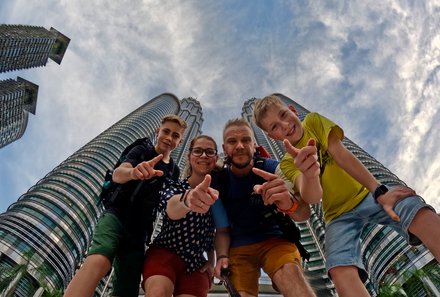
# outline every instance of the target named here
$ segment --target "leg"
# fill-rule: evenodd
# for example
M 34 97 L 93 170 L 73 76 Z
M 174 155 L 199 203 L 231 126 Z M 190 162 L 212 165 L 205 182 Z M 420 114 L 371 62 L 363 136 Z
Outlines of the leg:
M 354 266 L 339 266 L 332 268 L 329 272 L 331 277 L 335 285 L 339 297 L 347 297 L 351 296 L 362 297 L 369 297 L 370 295 L 364 285 L 359 276 L 358 271 L 358 267 Z
M 440 261 L 440 216 L 431 210 L 427 208 L 421 208 L 417 213 L 413 220 L 409 226 L 409 232 L 417 236 L 426 246 L 431 252 L 439 263 Z
M 98 254 L 94 254 L 87 257 L 84 263 L 69 284 L 64 294 L 64 297 L 89 296 L 93 296 L 96 288 L 100 280 L 109 272 L 111 268 L 111 264 L 110 260 L 106 257 Z
M 260 266 L 258 256 L 256 251 L 261 247 L 261 243 L 246 245 L 231 248 L 229 254 L 229 267 L 231 274 L 229 278 L 233 285 L 242 297 L 252 297 L 257 296 L 259 287 L 258 283 L 258 279 L 260 275 Z
M 135 297 L 139 296 L 139 291 L 141 279 L 144 257 L 144 248 L 142 243 L 137 246 L 126 246 L 127 243 L 121 242 L 120 249 L 113 262 L 114 272 L 112 295 L 120 297 Z
M 150 277 L 145 281 L 144 286 L 145 296 L 152 297 L 171 297 L 173 294 L 174 289 L 174 285 L 173 283 L 168 277 L 160 275 L 155 275 Z
M 279 238 L 272 238 L 264 242 L 259 252 L 262 263 L 263 269 L 270 277 L 276 289 L 284 296 L 299 297 L 315 297 L 315 294 L 305 278 L 301 266 L 301 257 L 297 248 L 293 243 L 285 239 Z
M 283 296 L 294 297 L 314 297 L 316 296 L 311 287 L 304 277 L 302 270 L 297 264 L 292 263 L 288 263 L 275 272 L 273 276 L 273 280 L 280 292 Z

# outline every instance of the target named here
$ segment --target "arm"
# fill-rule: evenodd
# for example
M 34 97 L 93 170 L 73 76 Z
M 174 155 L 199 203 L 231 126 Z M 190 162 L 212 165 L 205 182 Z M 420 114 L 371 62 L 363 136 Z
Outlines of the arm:
M 296 148 L 287 140 L 283 142 L 287 152 L 292 156 L 295 166 L 302 172 L 295 180 L 295 185 L 304 201 L 312 204 L 320 202 L 322 197 L 322 189 L 320 181 L 320 165 L 318 161 L 316 143 L 315 139 L 309 139 L 307 146 L 300 149 Z
M 185 206 L 184 201 L 184 200 L 180 201 L 182 197 L 182 195 L 189 193 L 187 192 L 183 192 L 185 193 L 175 195 L 170 198 L 167 203 L 166 213 L 171 220 L 178 220 L 184 217 L 190 210 L 189 208 Z
M 217 278 L 221 279 L 221 268 L 227 268 L 229 264 L 229 255 L 230 239 L 229 228 L 217 228 L 216 231 L 214 242 L 217 259 L 217 262 L 214 270 L 214 274 Z
M 329 132 L 328 150 L 331 155 L 337 164 L 372 193 L 374 193 L 375 190 L 380 183 L 376 179 L 362 163 L 362 162 L 347 149 L 335 133 Z M 393 209 L 395 204 L 400 200 L 416 194 L 415 191 L 407 187 L 399 186 L 378 197 L 377 202 L 382 205 L 384 209 L 393 220 L 399 221 L 400 219 Z
M 364 186 L 371 192 L 374 192 L 376 188 L 379 183 L 358 158 L 352 154 L 343 144 L 335 132 L 332 130 L 329 135 L 328 142 L 328 151 L 337 164 L 356 180 Z
M 140 163 L 134 167 L 131 163 L 127 162 L 122 163 L 121 165 L 114 170 L 113 175 L 113 181 L 117 183 L 122 184 L 126 183 L 132 180 L 143 180 L 152 178 L 156 176 L 162 176 L 163 172 L 160 170 L 155 170 L 154 167 L 164 156 L 161 154 L 154 158 L 149 161 L 145 161 Z
M 304 221 L 310 218 L 311 212 L 309 203 L 308 203 L 299 197 L 299 193 L 298 192 L 295 196 L 294 191 L 294 186 L 291 181 L 287 178 L 281 170 L 279 164 L 276 168 L 275 173 L 283 179 L 285 184 L 292 196 L 293 202 L 298 204 L 298 207 L 293 213 L 289 214 L 290 218 L 295 221 Z

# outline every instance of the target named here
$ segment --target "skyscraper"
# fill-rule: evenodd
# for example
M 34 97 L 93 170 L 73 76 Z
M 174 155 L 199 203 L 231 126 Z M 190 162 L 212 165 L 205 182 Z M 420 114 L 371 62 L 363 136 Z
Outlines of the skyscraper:
M 19 25 L 10 25 L 2 24 L 0 27 L 0 73 L 3 72 L 42 66 L 45 66 L 49 58 L 60 64 L 68 46 L 70 39 L 52 27 L 48 30 L 42 27 Z
M 180 101 L 173 94 L 162 94 L 152 99 L 103 132 L 64 161 L 25 193 L 0 216 L 0 269 L 22 265 L 26 266 L 23 274 L 16 277 L 18 285 L 15 296 L 31 296 L 36 289 L 41 286 L 61 289 L 67 286 L 77 267 L 81 262 L 90 243 L 92 231 L 103 208 L 97 201 L 105 171 L 113 166 L 126 146 L 138 138 L 147 136 L 154 140 L 156 130 L 164 114 L 180 114 L 182 109 Z M 181 102 L 185 109 L 182 114 L 192 134 L 200 133 L 200 123 L 201 108 L 197 100 L 187 99 Z M 181 146 L 187 146 L 186 139 Z M 0 275 L 0 283 L 5 275 Z
M 11 79 L 0 81 L 0 148 L 22 137 L 27 126 L 29 113 L 35 114 L 37 101 L 38 90 L 38 86 L 18 76 L 16 81 Z
M 364 229 L 361 237 L 363 261 L 369 272 L 369 280 L 366 285 L 372 296 L 376 296 L 381 282 L 392 283 L 402 278 L 406 272 L 434 265 L 439 265 L 430 252 L 423 246 L 412 247 L 407 244 L 405 240 L 389 227 L 370 225 Z M 330 296 L 335 294 L 334 286 L 328 278 L 325 269 L 325 259 L 323 251 L 325 228 L 321 205 L 312 205 L 312 217 L 307 222 L 299 224 L 302 234 L 302 241 L 313 256 L 305 265 L 305 271 L 316 291 L 318 296 Z M 406 185 L 397 176 L 345 136 L 343 143 L 369 170 L 380 182 L 389 185 Z M 246 101 L 243 107 L 242 116 L 250 121 L 258 143 L 265 146 L 274 158 L 279 159 L 286 153 L 282 143 L 271 139 L 259 128 L 253 123 L 252 114 L 255 98 Z M 422 283 L 420 282 L 410 288 L 404 289 L 412 296 L 427 296 L 422 291 L 421 286 L 429 287 L 434 295 L 439 295 L 440 282 L 426 276 Z M 299 113 L 301 121 L 309 111 L 291 99 L 281 94 L 274 94 L 281 98 L 285 103 L 293 105 Z

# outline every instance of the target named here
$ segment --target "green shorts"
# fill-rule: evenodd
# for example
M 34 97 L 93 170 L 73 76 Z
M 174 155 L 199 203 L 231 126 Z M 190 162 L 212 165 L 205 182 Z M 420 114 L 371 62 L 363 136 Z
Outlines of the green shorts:
M 91 246 L 87 255 L 97 254 L 106 256 L 113 264 L 114 269 L 113 288 L 113 296 L 126 297 L 138 297 L 144 257 L 145 248 L 143 243 L 139 244 L 130 244 L 131 242 L 124 230 L 123 226 L 120 220 L 115 214 L 106 212 L 100 218 L 95 228 Z

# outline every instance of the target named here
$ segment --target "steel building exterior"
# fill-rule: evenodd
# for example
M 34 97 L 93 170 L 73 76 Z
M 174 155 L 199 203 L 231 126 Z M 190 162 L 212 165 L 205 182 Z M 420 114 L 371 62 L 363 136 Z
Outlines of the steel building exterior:
M 0 216 L 0 269 L 6 269 L 25 265 L 24 273 L 15 277 L 17 288 L 14 296 L 32 296 L 33 292 L 40 287 L 61 289 L 66 287 L 80 264 L 90 244 L 92 233 L 97 220 L 104 209 L 98 202 L 98 197 L 106 170 L 113 167 L 124 148 L 138 138 L 147 136 L 155 140 L 155 133 L 162 117 L 166 114 L 181 114 L 187 122 L 191 137 L 199 134 L 202 121 L 200 104 L 192 99 L 184 99 L 181 103 L 175 95 L 164 93 L 152 99 L 103 132 L 56 167 L 25 193 Z M 184 141 L 181 146 L 185 148 L 188 144 Z M 101 288 L 96 292 L 99 296 Z
M 48 30 L 42 27 L 21 25 L 12 25 L 2 24 L 0 27 L 0 73 L 10 71 L 35 67 L 45 66 L 49 58 L 60 65 L 70 41 L 70 39 L 52 27 Z
M 35 114 L 38 94 L 38 86 L 18 76 L 17 80 L 9 79 L 0 81 L 0 148 L 1 148 L 22 137 L 27 127 L 29 113 Z

